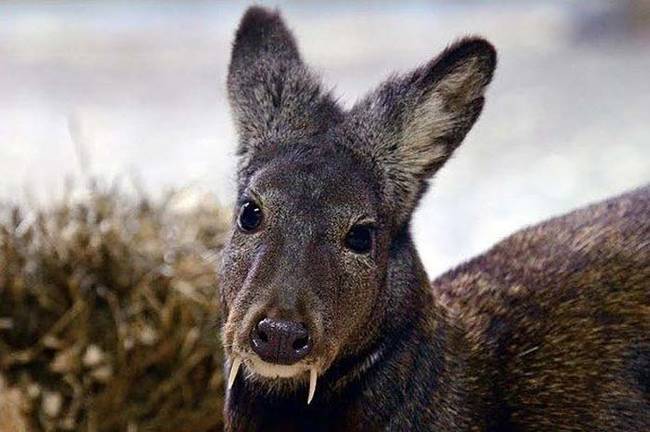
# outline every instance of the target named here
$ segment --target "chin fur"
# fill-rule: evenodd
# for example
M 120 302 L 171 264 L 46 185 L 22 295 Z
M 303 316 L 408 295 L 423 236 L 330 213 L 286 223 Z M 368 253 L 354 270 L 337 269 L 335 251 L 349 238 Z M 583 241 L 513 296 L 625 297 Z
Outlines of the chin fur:
M 260 386 L 269 394 L 286 395 L 302 391 L 309 382 L 309 367 L 303 364 L 287 365 L 278 365 L 265 362 L 258 358 L 245 358 L 243 362 L 244 375 L 246 380 Z
M 265 378 L 276 379 L 287 379 L 299 377 L 302 374 L 309 372 L 309 366 L 299 363 L 292 365 L 281 365 L 269 363 L 254 357 L 244 360 L 244 363 L 252 374 L 255 374 Z

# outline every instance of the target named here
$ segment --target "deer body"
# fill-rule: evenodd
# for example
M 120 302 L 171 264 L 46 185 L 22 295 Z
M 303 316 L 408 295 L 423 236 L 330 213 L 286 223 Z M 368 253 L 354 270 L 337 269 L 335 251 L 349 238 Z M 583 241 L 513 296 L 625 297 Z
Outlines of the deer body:
M 221 298 L 224 320 L 222 331 L 229 375 L 225 415 L 228 431 L 396 430 L 451 431 L 563 431 L 650 430 L 650 186 L 516 233 L 486 253 L 429 283 L 410 235 L 409 217 L 427 186 L 426 180 L 440 168 L 464 138 L 483 108 L 483 94 L 497 62 L 493 47 L 477 37 L 458 42 L 429 63 L 405 75 L 392 77 L 346 112 L 337 105 L 302 62 L 294 40 L 277 13 L 251 7 L 242 20 L 235 39 L 228 80 L 229 95 L 240 138 L 239 195 L 234 227 L 223 253 Z

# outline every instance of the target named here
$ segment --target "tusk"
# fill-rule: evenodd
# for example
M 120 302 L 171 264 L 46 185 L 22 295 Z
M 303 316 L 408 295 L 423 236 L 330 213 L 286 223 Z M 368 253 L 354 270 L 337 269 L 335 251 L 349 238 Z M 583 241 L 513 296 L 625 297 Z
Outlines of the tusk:
M 312 400 L 315 393 L 317 381 L 317 373 L 316 368 L 312 367 L 310 370 L 310 375 L 309 390 L 307 404 L 309 405 Z
M 232 387 L 236 378 L 237 374 L 242 362 L 241 358 L 237 356 L 238 357 L 234 357 L 231 367 L 229 376 L 228 381 L 228 385 L 227 387 L 229 391 Z

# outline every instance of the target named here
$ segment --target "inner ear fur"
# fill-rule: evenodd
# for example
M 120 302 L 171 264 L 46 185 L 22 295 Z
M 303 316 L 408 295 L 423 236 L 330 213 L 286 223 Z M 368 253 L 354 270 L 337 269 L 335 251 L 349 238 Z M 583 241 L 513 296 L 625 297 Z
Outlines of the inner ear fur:
M 496 66 L 496 52 L 492 45 L 484 39 L 473 37 L 460 40 L 446 49 L 438 56 L 426 64 L 406 74 L 389 78 L 354 106 L 345 124 L 349 144 L 353 150 L 371 160 L 381 175 L 386 199 L 394 210 L 398 221 L 406 221 L 427 186 L 427 181 L 449 158 L 460 144 L 478 117 L 484 105 L 484 90 L 491 80 Z

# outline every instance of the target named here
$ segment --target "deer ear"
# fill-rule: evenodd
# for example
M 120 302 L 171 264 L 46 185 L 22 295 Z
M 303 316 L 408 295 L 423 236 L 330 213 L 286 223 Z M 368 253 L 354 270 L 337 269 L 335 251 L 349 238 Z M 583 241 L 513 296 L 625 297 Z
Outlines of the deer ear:
M 332 118 L 340 116 L 339 109 L 327 94 L 323 94 L 320 83 L 302 62 L 295 40 L 277 11 L 272 11 L 259 7 L 250 7 L 244 15 L 237 30 L 232 50 L 227 82 L 229 99 L 239 137 L 238 153 L 244 166 L 258 150 L 288 142 L 297 142 L 330 126 Z
M 496 52 L 491 44 L 481 38 L 467 38 L 452 45 L 430 62 L 406 75 L 390 78 L 352 108 L 346 123 L 347 134 L 353 136 L 349 141 L 353 150 L 372 160 L 383 178 L 387 202 L 393 206 L 398 219 L 404 221 L 409 217 L 419 198 L 426 189 L 427 181 L 448 159 L 464 138 L 480 114 L 484 103 L 484 90 L 491 80 L 496 64 Z

